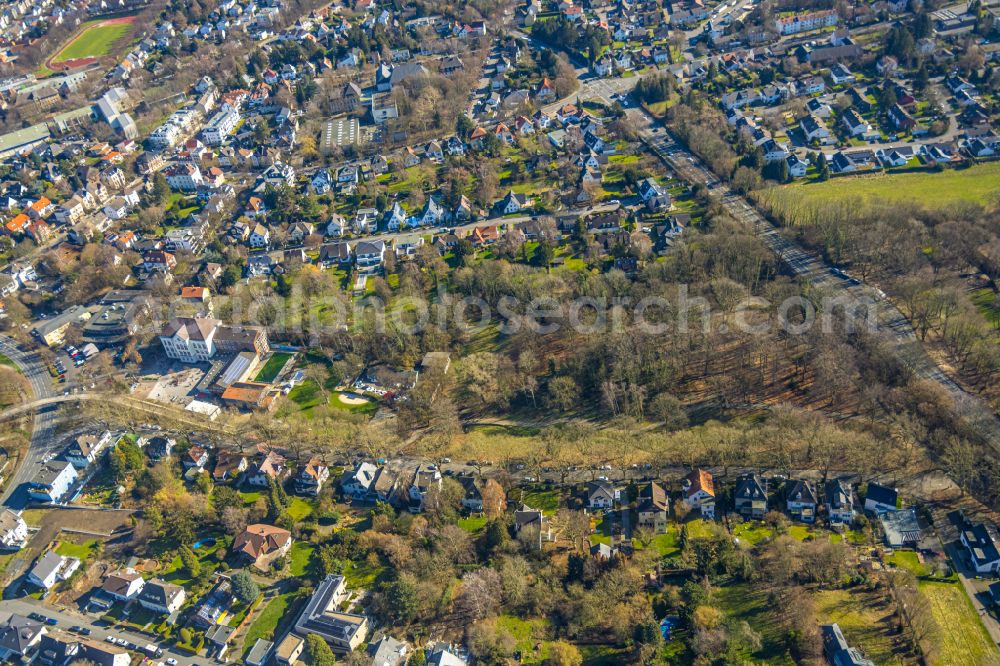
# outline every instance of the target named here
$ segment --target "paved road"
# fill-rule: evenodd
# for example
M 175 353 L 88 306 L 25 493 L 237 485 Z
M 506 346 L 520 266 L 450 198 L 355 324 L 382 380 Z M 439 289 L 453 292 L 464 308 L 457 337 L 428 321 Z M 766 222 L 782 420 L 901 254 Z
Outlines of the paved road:
M 58 405 L 52 405 L 40 410 L 35 417 L 34 426 L 29 448 L 24 459 L 7 481 L 0 497 L 0 502 L 14 509 L 22 509 L 27 503 L 28 498 L 22 485 L 34 475 L 35 471 L 47 456 L 56 451 L 58 440 L 56 433 L 58 421 Z M 5 336 L 0 336 L 0 352 L 7 356 L 16 364 L 27 379 L 33 391 L 35 400 L 44 400 L 55 396 L 52 379 L 40 357 L 36 353 L 22 350 L 15 341 Z
M 126 640 L 138 646 L 156 642 L 150 637 L 137 632 L 112 629 L 105 626 L 93 616 L 69 610 L 54 608 L 29 597 L 0 601 L 0 609 L 26 616 L 34 611 L 59 621 L 57 628 L 65 630 L 72 626 L 81 626 L 90 628 L 92 632 L 90 639 L 102 642 L 109 635 Z M 202 666 L 212 663 L 211 659 L 200 657 L 193 658 L 188 654 L 178 651 L 172 651 L 165 648 L 161 661 L 171 656 L 182 666 L 195 665 Z

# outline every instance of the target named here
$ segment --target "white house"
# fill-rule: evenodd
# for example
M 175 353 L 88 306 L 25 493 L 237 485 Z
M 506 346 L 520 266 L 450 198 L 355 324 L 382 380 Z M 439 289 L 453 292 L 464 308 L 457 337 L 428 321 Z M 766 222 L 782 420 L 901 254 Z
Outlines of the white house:
M 64 458 L 78 469 L 82 469 L 93 463 L 113 438 L 108 430 L 99 435 L 86 434 L 75 437 L 64 453 Z
M 201 186 L 205 183 L 203 176 L 197 165 L 190 163 L 177 164 L 169 168 L 164 173 L 168 184 L 173 190 L 188 191 L 194 190 Z
M 370 241 L 361 241 L 355 247 L 355 252 L 357 265 L 361 268 L 369 268 L 382 265 L 386 249 L 385 242 L 381 239 Z
M 788 167 L 788 172 L 791 177 L 796 178 L 804 177 L 806 175 L 808 167 L 808 163 L 797 156 L 793 154 L 786 157 L 786 163 Z
M 601 481 L 588 484 L 587 501 L 588 508 L 593 509 L 611 509 L 620 498 L 620 490 L 615 488 L 612 484 L 606 481 Z
M 532 201 L 526 195 L 515 193 L 511 189 L 502 201 L 497 204 L 501 214 L 513 214 L 518 213 L 532 206 Z
M 357 500 L 363 499 L 367 496 L 378 471 L 374 464 L 366 462 L 362 462 L 355 465 L 354 469 L 349 471 L 345 472 L 340 482 L 341 488 L 345 495 Z
M 138 596 L 139 604 L 149 610 L 159 614 L 166 615 L 178 610 L 183 604 L 186 598 L 186 593 L 183 587 L 168 583 L 155 577 L 145 584 Z
M 160 334 L 160 341 L 167 356 L 187 363 L 207 362 L 214 355 L 216 350 L 214 339 L 220 324 L 218 320 L 207 318 L 184 318 L 175 318 L 168 323 Z
M 105 579 L 102 585 L 101 590 L 108 596 L 119 601 L 127 601 L 135 597 L 140 593 L 145 585 L 145 580 L 134 569 L 129 568 L 122 570 L 117 570 L 109 574 Z
M 874 482 L 869 482 L 866 493 L 864 509 L 869 512 L 878 513 L 897 510 L 898 494 L 897 490 Z
M 445 211 L 435 197 L 429 196 L 426 201 L 425 206 L 423 211 L 417 220 L 417 224 L 421 226 L 429 226 L 437 224 L 441 222 L 445 215 Z
M 0 548 L 7 550 L 18 550 L 26 545 L 28 533 L 27 525 L 20 515 L 9 509 L 5 508 L 0 511 Z
M 268 228 L 258 222 L 253 229 L 248 239 L 248 243 L 251 248 L 268 248 L 270 241 L 270 232 Z
M 682 483 L 682 495 L 684 503 L 692 510 L 699 509 L 703 518 L 714 519 L 715 515 L 715 497 L 714 482 L 712 474 L 704 470 L 696 469 L 685 478 Z
M 338 214 L 334 214 L 331 218 L 326 228 L 326 236 L 339 237 L 349 230 L 349 226 L 345 218 Z
M 965 520 L 960 535 L 961 542 L 968 551 L 973 568 L 979 573 L 995 573 L 1000 572 L 1000 552 L 997 545 L 998 536 L 996 528 L 992 524 L 978 523 L 971 523 Z
M 80 559 L 75 557 L 60 556 L 54 550 L 50 550 L 38 559 L 27 575 L 28 582 L 48 590 L 61 581 L 67 580 L 79 567 L 81 563 Z
M 40 467 L 32 480 L 28 482 L 28 494 L 31 499 L 43 502 L 58 502 L 66 494 L 77 478 L 77 474 L 73 465 L 68 462 L 51 461 Z

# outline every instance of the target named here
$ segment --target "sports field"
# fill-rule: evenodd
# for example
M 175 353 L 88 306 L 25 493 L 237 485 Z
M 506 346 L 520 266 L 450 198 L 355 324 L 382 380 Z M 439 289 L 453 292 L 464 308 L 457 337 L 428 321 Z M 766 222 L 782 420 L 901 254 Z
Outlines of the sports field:
M 775 195 L 780 200 L 788 196 L 800 203 L 824 203 L 848 199 L 856 201 L 872 201 L 885 200 L 917 203 L 927 208 L 943 208 L 963 202 L 968 202 L 988 205 L 995 202 L 1000 194 L 1000 161 L 972 166 L 966 169 L 951 169 L 940 172 L 928 172 L 834 178 L 824 182 L 800 182 L 777 188 Z
M 82 61 L 99 58 L 108 54 L 119 40 L 127 36 L 132 30 L 132 17 L 121 19 L 115 19 L 89 22 L 83 25 L 75 37 L 55 56 L 50 61 L 51 65 L 57 65 L 71 61 Z

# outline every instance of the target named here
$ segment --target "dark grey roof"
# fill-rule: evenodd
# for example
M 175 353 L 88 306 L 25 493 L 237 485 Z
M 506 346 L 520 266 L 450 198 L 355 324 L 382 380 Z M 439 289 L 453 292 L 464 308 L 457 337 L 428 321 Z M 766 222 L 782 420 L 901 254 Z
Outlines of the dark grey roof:
M 23 616 L 15 614 L 10 614 L 0 621 L 0 649 L 12 652 L 19 655 L 23 655 L 25 650 L 34 642 L 43 630 L 42 624 Z
M 825 489 L 826 504 L 832 509 L 853 508 L 853 495 L 850 486 L 841 480 L 835 479 L 827 482 Z
M 896 488 L 890 488 L 874 482 L 870 482 L 867 487 L 866 500 L 870 500 L 885 505 L 896 506 L 898 495 Z
M 765 484 L 757 474 L 743 474 L 737 479 L 735 493 L 735 497 L 741 499 L 766 499 L 766 488 Z
M 787 496 L 788 501 L 804 503 L 812 503 L 814 506 L 817 502 L 816 495 L 812 483 L 806 480 L 797 480 Z

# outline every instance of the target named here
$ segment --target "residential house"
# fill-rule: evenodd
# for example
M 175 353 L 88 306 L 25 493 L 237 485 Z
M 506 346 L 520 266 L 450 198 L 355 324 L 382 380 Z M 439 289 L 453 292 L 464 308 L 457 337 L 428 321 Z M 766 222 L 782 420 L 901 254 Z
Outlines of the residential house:
M 355 247 L 355 254 L 357 265 L 362 269 L 372 269 L 381 266 L 384 260 L 386 249 L 385 242 L 380 239 L 376 240 L 358 242 Z
M 313 496 L 314 497 L 318 495 L 323 485 L 330 477 L 329 467 L 317 458 L 313 457 L 299 470 L 295 477 L 295 489 L 298 494 Z
M 428 493 L 434 488 L 440 489 L 442 482 L 442 475 L 435 465 L 429 465 L 427 466 L 420 466 L 414 471 L 408 494 L 409 497 L 408 508 L 411 513 L 418 513 L 422 511 L 424 501 Z
M 0 612 L 0 659 L 13 663 L 20 661 L 22 657 L 27 657 L 34 648 L 38 646 L 46 632 L 44 625 L 40 622 L 14 613 Z
M 243 454 L 231 449 L 220 449 L 216 455 L 216 461 L 213 470 L 213 478 L 216 482 L 220 482 L 235 479 L 247 469 L 249 464 L 247 458 Z
M 995 525 L 987 523 L 974 523 L 967 520 L 962 516 L 960 522 L 960 541 L 968 552 L 972 568 L 979 574 L 997 574 L 1000 570 L 1000 549 L 997 544 L 999 537 Z
M 335 653 L 342 654 L 353 652 L 364 642 L 368 629 L 368 621 L 366 616 L 349 613 L 341 610 L 341 606 L 347 598 L 348 594 L 343 576 L 331 574 L 320 583 L 296 620 L 294 626 L 295 633 L 301 636 L 318 635 L 325 641 Z
M 608 481 L 596 481 L 588 484 L 587 489 L 587 508 L 594 510 L 600 509 L 604 510 L 612 508 L 620 498 L 620 490 L 616 488 Z
M 639 182 L 637 186 L 639 195 L 649 210 L 653 211 L 668 210 L 672 205 L 671 194 L 664 188 L 653 178 L 649 177 Z
M 351 250 L 350 245 L 346 242 L 326 243 L 320 247 L 320 253 L 317 262 L 320 267 L 325 269 L 337 266 L 342 266 L 351 263 Z
M 755 473 L 747 473 L 741 475 L 737 480 L 734 495 L 734 504 L 736 511 L 746 518 L 761 519 L 767 512 L 767 482 Z
M 183 587 L 162 580 L 158 578 L 153 578 L 144 585 L 138 596 L 139 604 L 144 608 L 160 615 L 168 615 L 179 609 L 183 604 L 186 598 L 186 592 Z
M 636 512 L 639 526 L 650 531 L 655 534 L 662 534 L 666 532 L 668 519 L 669 501 L 666 491 L 660 483 L 654 481 L 642 486 L 639 490 L 636 508 Z
M 850 485 L 839 479 L 827 481 L 825 488 L 825 501 L 828 520 L 833 527 L 850 526 L 855 520 L 854 496 Z
M 691 509 L 698 509 L 703 518 L 715 519 L 715 510 L 716 498 L 713 478 L 710 472 L 700 469 L 695 469 L 682 482 L 682 495 L 684 503 Z
M 270 451 L 261 456 L 257 463 L 251 468 L 246 477 L 246 483 L 252 486 L 261 487 L 268 487 L 270 478 L 281 483 L 282 478 L 287 474 L 288 470 L 285 458 L 275 451 Z
M 829 664 L 836 666 L 875 666 L 874 662 L 867 658 L 856 648 L 850 647 L 837 623 L 828 625 L 820 625 L 820 631 L 825 655 Z
M 366 499 L 368 495 L 379 470 L 375 465 L 367 462 L 356 463 L 354 468 L 345 472 L 341 479 L 340 484 L 342 492 L 347 496 L 355 500 L 362 500 Z
M 898 492 L 895 488 L 891 488 L 875 482 L 869 482 L 865 496 L 864 511 L 878 514 L 887 511 L 894 511 L 897 509 L 898 497 Z
M 171 456 L 173 448 L 177 442 L 172 438 L 161 436 L 156 436 L 149 440 L 146 447 L 146 452 L 152 462 L 157 462 Z
M 786 506 L 789 513 L 794 519 L 808 523 L 814 523 L 816 517 L 817 499 L 814 486 L 809 480 L 797 480 L 786 495 Z
M 195 445 L 190 447 L 183 455 L 181 461 L 184 468 L 189 470 L 194 469 L 202 470 L 207 464 L 209 460 L 209 455 L 207 450 L 200 446 Z
M 524 210 L 532 207 L 533 202 L 527 195 L 513 192 L 513 190 L 509 190 L 506 196 L 498 204 L 498 210 L 503 215 L 520 213 Z
M 53 550 L 49 550 L 37 560 L 35 564 L 29 571 L 27 575 L 27 582 L 50 591 L 58 582 L 68 580 L 81 564 L 80 558 L 59 555 Z
M 133 568 L 115 570 L 106 576 L 100 590 L 107 596 L 117 601 L 127 601 L 136 597 L 142 590 L 145 585 L 145 580 Z
M 517 538 L 523 543 L 535 550 L 541 550 L 544 542 L 552 541 L 553 533 L 547 516 L 541 511 L 522 504 L 521 508 L 514 512 L 514 528 Z
M 461 476 L 457 479 L 465 491 L 461 503 L 464 508 L 473 513 L 481 513 L 483 510 L 483 496 L 482 498 L 483 483 L 479 478 L 471 476 Z
M 27 524 L 19 514 L 6 507 L 0 510 L 0 549 L 5 550 L 18 550 L 25 546 L 27 542 L 28 532 Z
M 270 232 L 267 227 L 259 223 L 257 223 L 253 228 L 247 242 L 251 248 L 259 249 L 268 247 L 270 243 Z
M 232 548 L 233 552 L 237 554 L 245 561 L 261 570 L 266 570 L 274 560 L 286 555 L 291 547 L 292 541 L 291 533 L 285 529 L 265 524 L 254 524 L 249 526 L 235 538 Z
M 73 465 L 69 462 L 51 461 L 41 465 L 33 477 L 28 483 L 28 495 L 30 499 L 38 501 L 55 503 L 61 501 L 77 479 L 77 473 Z
M 74 437 L 62 456 L 76 468 L 82 469 L 93 463 L 111 441 L 112 437 L 110 432 L 106 431 L 99 435 L 87 434 Z

